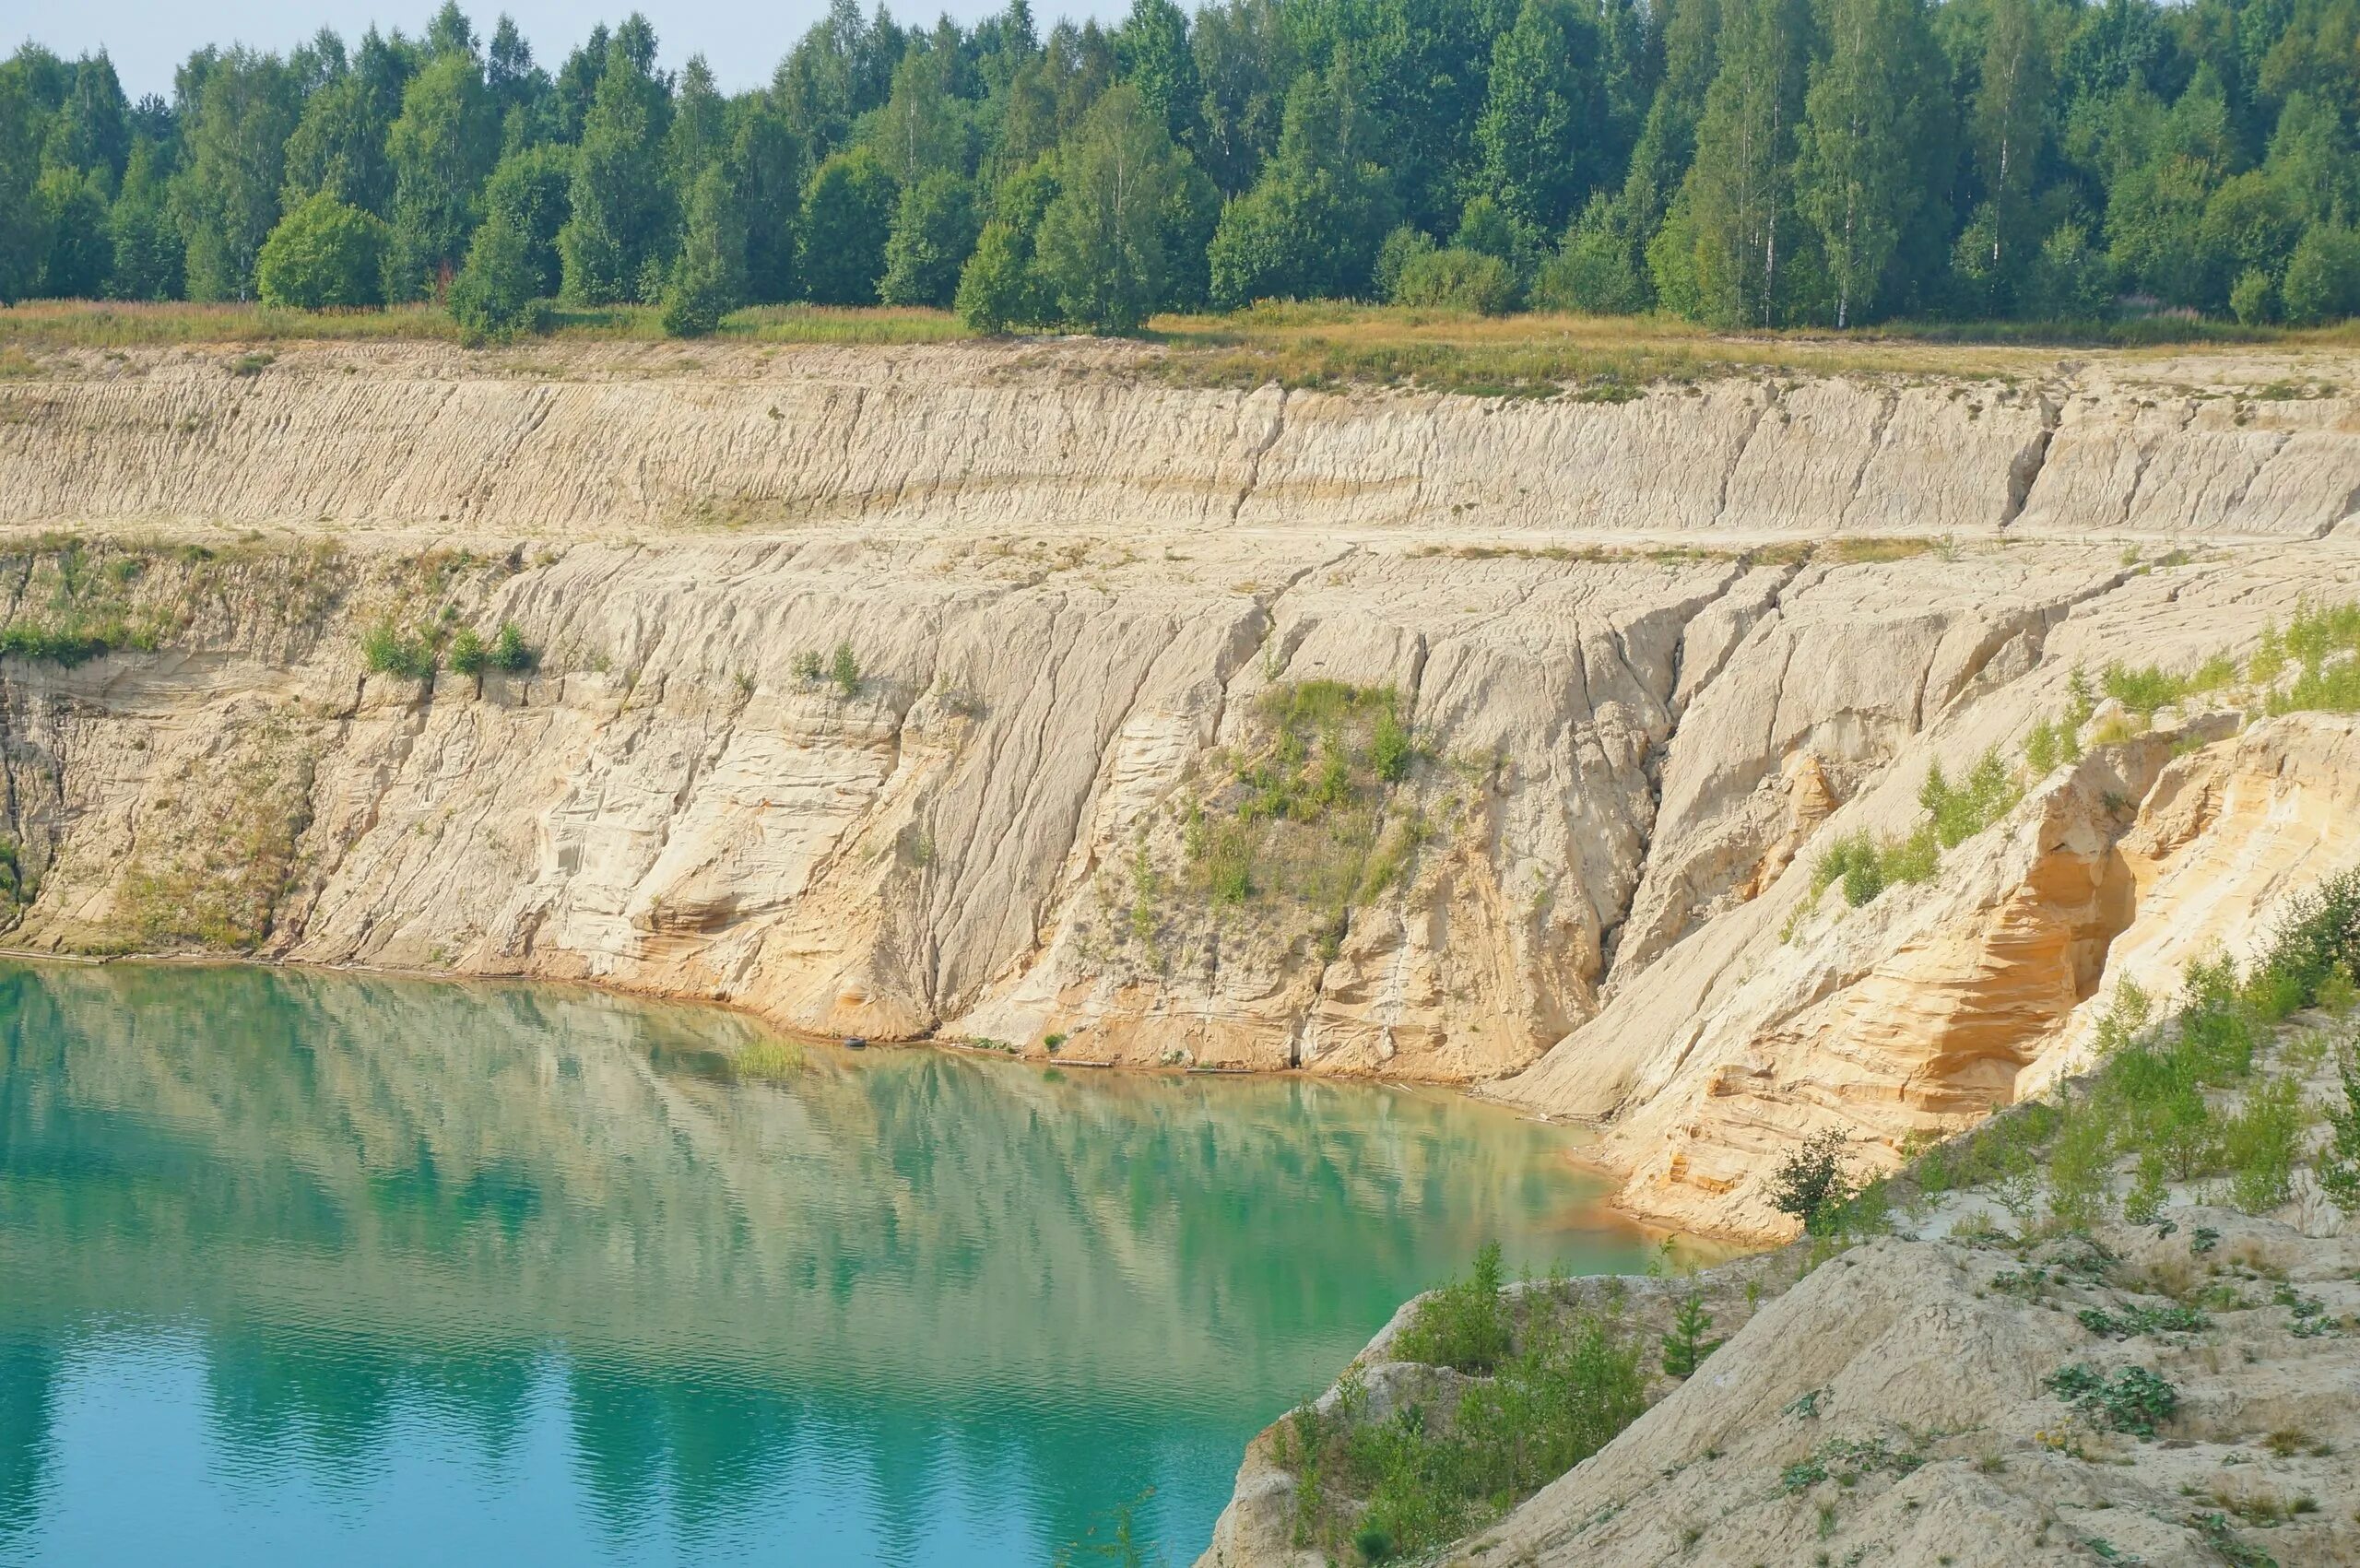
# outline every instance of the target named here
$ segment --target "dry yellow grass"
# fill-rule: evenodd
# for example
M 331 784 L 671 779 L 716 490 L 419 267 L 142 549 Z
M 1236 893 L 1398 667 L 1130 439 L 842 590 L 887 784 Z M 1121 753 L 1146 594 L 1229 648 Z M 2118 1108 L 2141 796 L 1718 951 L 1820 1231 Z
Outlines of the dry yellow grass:
M 41 301 L 0 309 L 0 353 L 186 346 L 231 347 L 306 340 L 457 342 L 459 330 L 446 311 L 432 305 L 322 312 L 277 310 L 253 304 L 136 303 Z M 725 343 L 816 343 L 883 344 L 942 341 L 970 336 L 954 316 L 940 311 L 891 308 L 858 310 L 798 305 L 742 310 L 727 317 L 714 340 Z M 545 341 L 662 341 L 659 312 L 653 307 L 620 306 L 595 310 L 558 309 Z
M 2349 326 L 2297 335 L 2176 318 L 2128 322 L 2094 335 L 2062 337 L 2008 324 L 1859 331 L 1719 332 L 1673 319 L 1532 314 L 1489 317 L 1443 311 L 1317 302 L 1263 305 L 1229 314 L 1156 316 L 1138 340 L 1146 352 L 1100 361 L 1132 364 L 1138 372 L 1184 385 L 1406 386 L 1480 395 L 1622 401 L 1652 385 L 1690 383 L 1719 375 L 1866 375 L 2012 378 L 2047 374 L 2061 358 L 2170 356 L 2193 347 L 2247 345 L 2271 351 L 2360 348 L 2360 331 Z M 457 341 L 455 324 L 437 306 L 313 312 L 241 304 L 146 304 L 36 301 L 0 310 L 0 373 L 37 373 L 29 356 L 63 350 L 184 346 L 236 348 L 303 340 Z M 951 313 L 914 308 L 844 309 L 801 305 L 740 310 L 725 319 L 714 344 L 920 344 L 973 337 Z M 654 342 L 663 337 L 655 308 L 620 306 L 597 310 L 558 310 L 545 342 Z
M 1741 371 L 2009 373 L 2054 359 L 2054 350 L 1927 342 L 1777 334 L 1716 334 L 1686 323 L 1660 319 L 1534 314 L 1495 317 L 1372 306 L 1263 306 L 1227 316 L 1160 317 L 1150 325 L 1168 349 L 1163 373 L 1184 381 L 1252 384 L 1269 380 L 1304 387 L 1357 382 L 1425 386 L 1439 390 L 1617 398 L 1650 384 Z
M 2127 322 L 2094 334 L 2060 336 L 2012 324 L 1854 331 L 1719 332 L 1678 319 L 1540 313 L 1499 316 L 1348 304 L 1259 305 L 1230 315 L 1161 316 L 1150 321 L 1149 336 L 1165 346 L 1159 372 L 1187 383 L 1253 385 L 1274 380 L 1292 387 L 1373 383 L 1507 395 L 1572 395 L 1612 402 L 1651 384 L 1689 383 L 1719 375 L 1776 373 L 2012 378 L 2045 372 L 2062 356 L 2176 354 L 2200 344 L 2239 344 L 2351 348 L 2360 336 L 2349 327 L 2297 335 L 2176 318 Z
M 320 312 L 270 310 L 255 304 L 146 303 L 33 300 L 0 310 L 0 343 L 18 350 L 234 345 L 315 339 L 405 341 L 457 339 L 457 328 L 446 311 L 422 306 L 384 310 Z

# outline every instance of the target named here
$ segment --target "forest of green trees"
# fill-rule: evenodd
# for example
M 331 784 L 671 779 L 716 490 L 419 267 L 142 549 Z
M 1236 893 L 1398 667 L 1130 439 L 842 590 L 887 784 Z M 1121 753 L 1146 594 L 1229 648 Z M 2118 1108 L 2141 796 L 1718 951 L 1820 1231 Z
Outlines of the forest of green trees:
M 2082 323 L 2166 310 L 2299 325 L 2360 313 L 2360 0 L 1215 0 L 1190 17 L 1170 0 L 1138 0 L 1122 24 L 1039 27 L 1023 0 L 975 26 L 906 27 L 839 0 L 757 90 L 725 96 L 702 57 L 665 71 L 644 17 L 597 29 L 549 71 L 503 15 L 488 39 L 450 2 L 415 36 L 317 37 L 287 55 L 207 47 L 178 69 L 172 97 L 128 100 L 105 54 L 70 62 L 30 43 L 0 66 L 0 298 L 242 301 L 308 308 L 442 301 L 473 336 L 532 330 L 552 308 L 660 303 L 666 331 L 695 335 L 739 305 L 792 302 L 952 306 L 974 328 L 1133 329 L 1151 312 L 1328 297 L 1481 311 L 1661 312 L 1718 325 L 1856 325 L 1891 319 Z

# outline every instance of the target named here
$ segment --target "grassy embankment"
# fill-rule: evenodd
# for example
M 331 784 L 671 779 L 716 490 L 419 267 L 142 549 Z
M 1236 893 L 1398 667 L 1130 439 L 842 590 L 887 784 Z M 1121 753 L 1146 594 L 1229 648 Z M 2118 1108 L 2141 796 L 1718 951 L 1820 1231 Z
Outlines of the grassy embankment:
M 1264 305 L 1229 314 L 1156 316 L 1140 336 L 1149 372 L 1184 385 L 1409 385 L 1488 395 L 1572 395 L 1612 402 L 1649 384 L 1768 372 L 2010 377 L 2047 369 L 2061 351 L 2167 349 L 2202 344 L 2240 344 L 2267 348 L 2351 348 L 2360 338 L 2351 327 L 2299 333 L 2151 317 L 2066 335 L 2010 325 L 1894 327 L 1870 332 L 1717 332 L 1675 319 L 1534 314 L 1492 317 L 1447 311 L 1321 302 Z M 432 306 L 329 312 L 270 310 L 253 304 L 142 304 L 38 301 L 0 310 L 0 375 L 39 373 L 38 355 L 61 350 L 188 346 L 259 348 L 308 341 L 458 342 L 459 331 L 446 312 Z M 923 310 L 785 306 L 733 312 L 707 343 L 749 345 L 935 343 L 973 336 L 950 313 Z M 557 311 L 544 342 L 664 342 L 653 307 Z

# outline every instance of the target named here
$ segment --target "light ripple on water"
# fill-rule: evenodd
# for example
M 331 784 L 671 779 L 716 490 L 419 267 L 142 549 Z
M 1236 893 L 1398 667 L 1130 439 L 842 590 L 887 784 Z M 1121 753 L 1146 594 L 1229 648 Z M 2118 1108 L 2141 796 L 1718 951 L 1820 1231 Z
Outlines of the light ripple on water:
M 1177 1562 L 1201 1548 L 1247 1434 L 1329 1377 L 1406 1294 L 1462 1267 L 1476 1237 L 1501 1235 L 1513 1260 L 1585 1269 L 1635 1266 L 1642 1240 L 1607 1217 L 1560 1134 L 1448 1097 L 1307 1081 L 1058 1074 L 934 1053 L 807 1051 L 803 1072 L 781 1085 L 732 1082 L 726 1055 L 755 1033 L 744 1019 L 560 988 L 439 985 L 250 969 L 0 967 L 0 1562 L 395 1563 L 419 1560 L 1038 1563 L 1143 1493 L 1138 1522 Z

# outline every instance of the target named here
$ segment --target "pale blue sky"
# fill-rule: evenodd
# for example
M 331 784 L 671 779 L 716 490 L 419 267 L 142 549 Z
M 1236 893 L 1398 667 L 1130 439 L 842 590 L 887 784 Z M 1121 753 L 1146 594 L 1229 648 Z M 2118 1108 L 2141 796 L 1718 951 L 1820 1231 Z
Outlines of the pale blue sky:
M 189 53 L 209 41 L 285 51 L 326 24 L 354 41 L 372 25 L 418 33 L 441 0 L 242 0 L 218 8 L 174 0 L 53 0 L 36 8 L 0 3 L 0 50 L 11 51 L 28 37 L 69 58 L 104 46 L 110 53 L 128 95 L 170 94 L 172 71 Z M 693 53 L 704 53 L 725 91 L 764 83 L 793 41 L 826 9 L 827 0 L 643 0 L 596 5 L 589 0 L 512 0 L 473 5 L 460 1 L 486 37 L 503 8 L 515 18 L 541 64 L 553 71 L 570 49 L 601 19 L 611 23 L 636 8 L 646 12 L 657 30 L 663 64 L 675 67 Z M 931 22 L 944 11 L 965 23 L 1002 9 L 1006 0 L 926 0 L 891 7 L 899 20 Z M 1060 16 L 1116 19 L 1128 11 L 1128 0 L 1033 0 L 1034 15 L 1044 31 Z

